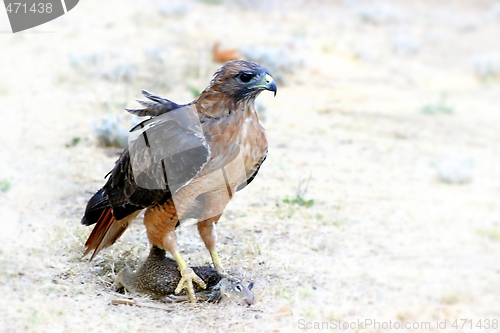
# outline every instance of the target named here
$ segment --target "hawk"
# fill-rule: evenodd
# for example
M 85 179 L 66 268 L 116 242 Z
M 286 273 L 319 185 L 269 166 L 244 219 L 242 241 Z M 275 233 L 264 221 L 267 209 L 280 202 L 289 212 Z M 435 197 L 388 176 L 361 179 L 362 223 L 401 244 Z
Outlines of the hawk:
M 143 90 L 143 94 L 150 101 L 138 101 L 144 108 L 126 110 L 134 115 L 151 117 L 131 129 L 129 143 L 107 176 L 107 182 L 88 202 L 81 224 L 95 225 L 85 245 L 86 249 L 84 256 L 93 251 L 91 261 L 100 250 L 113 244 L 123 233 L 135 217 L 145 208 L 144 222 L 149 240 L 153 245 L 170 252 L 177 263 L 182 277 L 175 292 L 186 289 L 191 302 L 195 302 L 193 282 L 204 288 L 205 284 L 186 263 L 178 249 L 175 230 L 184 221 L 190 218 L 196 220 L 198 232 L 210 254 L 214 266 L 220 273 L 224 271 L 216 250 L 216 238 L 215 225 L 235 192 L 242 189 L 253 180 L 267 156 L 268 146 L 265 131 L 259 120 L 255 104 L 256 97 L 264 90 L 272 91 L 276 96 L 277 86 L 268 70 L 256 63 L 244 60 L 235 60 L 226 63 L 215 73 L 207 88 L 191 103 L 181 105 Z

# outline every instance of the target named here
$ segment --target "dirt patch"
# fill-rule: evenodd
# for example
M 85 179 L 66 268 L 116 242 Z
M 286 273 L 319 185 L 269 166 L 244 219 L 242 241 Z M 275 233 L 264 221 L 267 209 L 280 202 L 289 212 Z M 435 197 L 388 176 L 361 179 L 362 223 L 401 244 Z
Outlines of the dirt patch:
M 128 3 L 113 0 L 105 2 L 82 2 L 65 16 L 24 34 L 0 34 L 0 115 L 2 120 L 0 170 L 0 293 L 0 326 L 4 332 L 175 331 L 302 331 L 307 328 L 336 329 L 339 322 L 419 323 L 419 331 L 441 331 L 436 322 L 446 320 L 448 331 L 455 319 L 500 320 L 500 115 L 498 111 L 500 75 L 499 6 L 493 1 L 456 1 L 451 4 L 430 2 L 272 1 L 205 1 Z M 92 263 L 81 258 L 84 243 L 91 230 L 78 224 L 88 199 L 104 182 L 103 178 L 117 159 L 116 151 L 99 147 L 94 128 L 108 115 L 122 116 L 125 126 L 133 121 L 122 108 L 133 107 L 143 88 L 183 104 L 204 88 L 219 65 L 211 61 L 210 49 L 216 40 L 224 47 L 252 50 L 281 78 L 277 98 L 262 93 L 259 101 L 270 144 L 269 155 L 254 183 L 234 198 L 218 227 L 220 259 L 231 272 L 255 283 L 256 304 L 249 308 L 225 304 L 166 304 L 162 309 L 111 305 L 112 299 L 128 297 L 154 303 L 136 295 L 116 295 L 111 286 L 115 274 L 126 265 L 135 268 L 149 251 L 141 216 L 113 247 L 100 253 Z M 179 246 L 189 262 L 198 265 L 210 260 L 193 226 L 180 229 Z M 3 30 L 8 30 L 6 15 L 0 22 Z M 365 331 L 378 331 L 372 323 Z

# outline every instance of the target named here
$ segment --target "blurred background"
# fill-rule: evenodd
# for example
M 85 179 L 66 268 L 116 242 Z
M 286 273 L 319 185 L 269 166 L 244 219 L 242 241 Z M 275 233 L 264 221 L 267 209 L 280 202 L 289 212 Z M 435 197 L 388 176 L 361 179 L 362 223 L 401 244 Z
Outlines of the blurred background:
M 429 330 L 437 331 L 436 320 L 447 320 L 449 331 L 455 318 L 468 318 L 475 324 L 500 317 L 500 1 L 466 1 L 232 0 L 132 1 L 82 1 L 63 17 L 24 32 L 11 34 L 6 13 L 0 11 L 0 178 L 0 326 L 6 331 L 185 331 L 303 331 L 305 323 L 329 322 L 328 329 L 337 330 L 335 323 L 366 320 L 431 323 Z M 125 113 L 124 107 L 137 107 L 142 88 L 181 104 L 191 101 L 204 89 L 221 63 L 238 57 L 256 61 L 269 69 L 278 83 L 278 96 L 264 92 L 258 99 L 259 114 L 268 134 L 269 154 L 256 180 L 232 201 L 219 225 L 219 253 L 228 271 L 255 283 L 256 304 L 248 309 L 232 305 L 166 305 L 164 310 L 108 305 L 115 295 L 112 286 L 114 275 L 126 265 L 136 268 L 149 249 L 141 217 L 113 247 L 100 253 L 92 263 L 81 257 L 90 229 L 79 225 L 87 200 L 101 185 L 127 141 L 128 129 L 141 120 Z M 180 229 L 180 247 L 191 264 L 207 264 L 210 259 L 194 229 Z M 481 331 L 498 332 L 494 326 Z

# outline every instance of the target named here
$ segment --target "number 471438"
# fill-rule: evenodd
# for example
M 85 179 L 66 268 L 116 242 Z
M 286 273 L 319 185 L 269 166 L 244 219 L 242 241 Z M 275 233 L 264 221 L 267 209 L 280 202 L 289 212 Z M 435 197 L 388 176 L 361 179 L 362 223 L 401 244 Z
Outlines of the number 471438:
M 9 3 L 6 8 L 6 10 L 9 14 L 13 12 L 16 13 L 27 13 L 28 11 L 34 13 L 51 13 L 52 11 L 52 3 L 35 3 L 28 9 L 26 3 Z
M 456 329 L 473 329 L 474 327 L 480 329 L 498 329 L 499 326 L 498 319 L 482 319 L 484 320 L 479 319 L 474 326 L 473 320 L 469 319 L 457 319 L 452 323 L 452 327 Z

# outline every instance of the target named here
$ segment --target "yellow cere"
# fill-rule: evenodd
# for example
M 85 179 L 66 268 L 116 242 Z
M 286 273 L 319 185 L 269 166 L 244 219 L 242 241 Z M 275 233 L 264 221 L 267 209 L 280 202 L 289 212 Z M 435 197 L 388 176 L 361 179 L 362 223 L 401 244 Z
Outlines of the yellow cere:
M 273 80 L 273 78 L 268 74 L 266 74 L 265 79 L 265 80 L 267 84 L 272 82 Z

